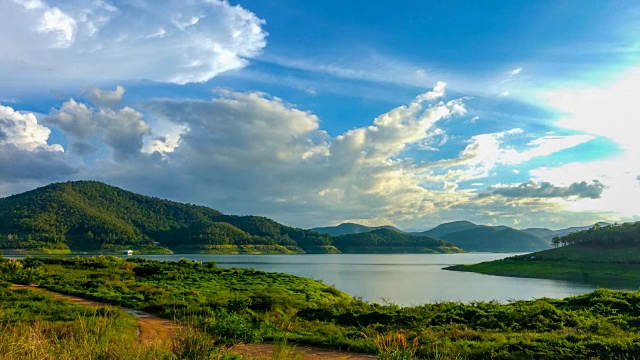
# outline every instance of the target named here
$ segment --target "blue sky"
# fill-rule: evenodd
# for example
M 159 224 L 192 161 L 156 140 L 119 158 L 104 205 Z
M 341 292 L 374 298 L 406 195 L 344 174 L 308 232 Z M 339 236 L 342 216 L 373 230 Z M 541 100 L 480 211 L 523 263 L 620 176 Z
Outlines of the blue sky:
M 292 226 L 313 227 L 352 221 L 373 225 L 392 224 L 404 229 L 426 229 L 443 222 L 465 219 L 480 224 L 558 228 L 604 221 L 637 221 L 640 213 L 634 205 L 640 198 L 640 148 L 632 132 L 640 89 L 640 5 L 633 1 L 454 1 L 446 2 L 406 1 L 397 3 L 362 1 L 165 1 L 162 7 L 151 1 L 4 0 L 0 12 L 8 15 L 0 27 L 0 116 L 0 197 L 57 181 L 93 179 L 149 195 L 206 205 L 228 213 L 265 215 Z

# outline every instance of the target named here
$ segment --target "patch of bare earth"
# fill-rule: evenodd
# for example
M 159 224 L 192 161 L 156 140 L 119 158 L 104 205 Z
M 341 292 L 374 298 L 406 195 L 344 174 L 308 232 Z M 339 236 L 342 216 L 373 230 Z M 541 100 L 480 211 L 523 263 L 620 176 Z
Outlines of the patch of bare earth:
M 125 311 L 135 316 L 139 327 L 140 335 L 140 341 L 146 345 L 158 345 L 164 343 L 175 335 L 177 330 L 183 327 L 170 320 L 164 319 L 141 311 L 120 307 Z M 303 352 L 302 360 L 367 360 L 376 359 L 374 355 L 345 352 L 302 345 L 296 345 L 295 352 Z M 110 304 L 86 299 L 74 296 L 61 294 L 32 285 L 14 285 L 10 288 L 15 289 L 27 289 L 42 292 L 54 298 L 63 299 L 75 304 L 94 308 L 103 307 L 116 306 Z M 244 356 L 254 358 L 271 358 L 273 351 L 274 345 L 270 343 L 263 343 L 259 344 L 239 344 L 230 349 L 231 352 Z

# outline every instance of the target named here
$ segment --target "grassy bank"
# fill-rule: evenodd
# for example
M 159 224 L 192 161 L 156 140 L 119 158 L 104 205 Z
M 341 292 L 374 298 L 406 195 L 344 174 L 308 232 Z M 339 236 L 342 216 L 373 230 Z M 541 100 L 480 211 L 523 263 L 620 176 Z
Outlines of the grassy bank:
M 606 247 L 590 245 L 573 245 L 529 254 L 510 257 L 504 259 L 470 265 L 458 265 L 447 267 L 446 270 L 467 271 L 491 275 L 569 280 L 593 283 L 615 284 L 629 288 L 635 288 L 640 287 L 640 251 L 637 247 L 629 246 Z
M 640 293 L 635 292 L 604 290 L 565 299 L 541 299 L 533 301 L 516 301 L 506 304 L 482 302 L 468 304 L 447 302 L 408 307 L 359 301 L 334 288 L 313 280 L 284 274 L 267 273 L 250 269 L 218 269 L 213 265 L 184 260 L 176 262 L 160 262 L 141 259 L 121 259 L 109 257 L 90 258 L 30 258 L 0 261 L 0 274 L 5 281 L 39 284 L 48 289 L 147 311 L 191 325 L 214 340 L 216 345 L 268 341 L 286 338 L 293 343 L 320 345 L 332 348 L 380 354 L 380 358 L 393 359 L 390 354 L 405 351 L 405 359 L 533 359 L 542 358 L 565 359 L 635 359 L 640 352 Z

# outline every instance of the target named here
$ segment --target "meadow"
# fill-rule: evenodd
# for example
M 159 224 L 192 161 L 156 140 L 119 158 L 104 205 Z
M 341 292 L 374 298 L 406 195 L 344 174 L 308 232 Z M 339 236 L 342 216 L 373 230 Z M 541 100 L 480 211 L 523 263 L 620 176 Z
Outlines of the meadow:
M 380 359 L 533 359 L 543 358 L 564 359 L 632 359 L 640 356 L 640 293 L 627 291 L 599 290 L 584 295 L 562 299 L 542 299 L 507 303 L 485 302 L 470 303 L 442 302 L 410 307 L 364 302 L 318 281 L 285 274 L 269 273 L 248 269 L 219 269 L 214 264 L 189 261 L 162 262 L 140 259 L 121 259 L 112 257 L 72 258 L 27 258 L 20 260 L 1 260 L 0 268 L 2 278 L 5 283 L 37 284 L 46 289 L 145 311 L 186 324 L 203 336 L 210 337 L 212 346 L 218 348 L 235 344 L 286 340 L 291 344 L 306 344 L 378 355 Z M 24 324 L 5 320 L 4 309 L 1 323 L 13 331 Z M 10 302 L 2 301 L 3 309 Z

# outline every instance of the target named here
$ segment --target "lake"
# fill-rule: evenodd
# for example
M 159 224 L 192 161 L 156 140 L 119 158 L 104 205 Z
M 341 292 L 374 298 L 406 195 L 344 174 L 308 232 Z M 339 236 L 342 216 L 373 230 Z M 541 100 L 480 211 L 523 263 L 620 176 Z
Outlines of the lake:
M 206 262 L 215 261 L 220 268 L 237 267 L 292 274 L 320 280 L 349 294 L 371 302 L 389 302 L 401 305 L 416 305 L 427 303 L 445 301 L 455 301 L 468 302 L 493 300 L 504 303 L 511 300 L 530 299 L 545 297 L 560 298 L 589 292 L 601 286 L 616 288 L 610 284 L 592 284 L 555 280 L 500 277 L 471 273 L 442 270 L 443 267 L 456 264 L 469 264 L 499 259 L 516 254 L 476 253 L 458 254 L 314 254 L 292 255 L 213 255 L 191 254 L 167 255 L 139 255 L 143 258 L 174 261 L 184 258 Z

